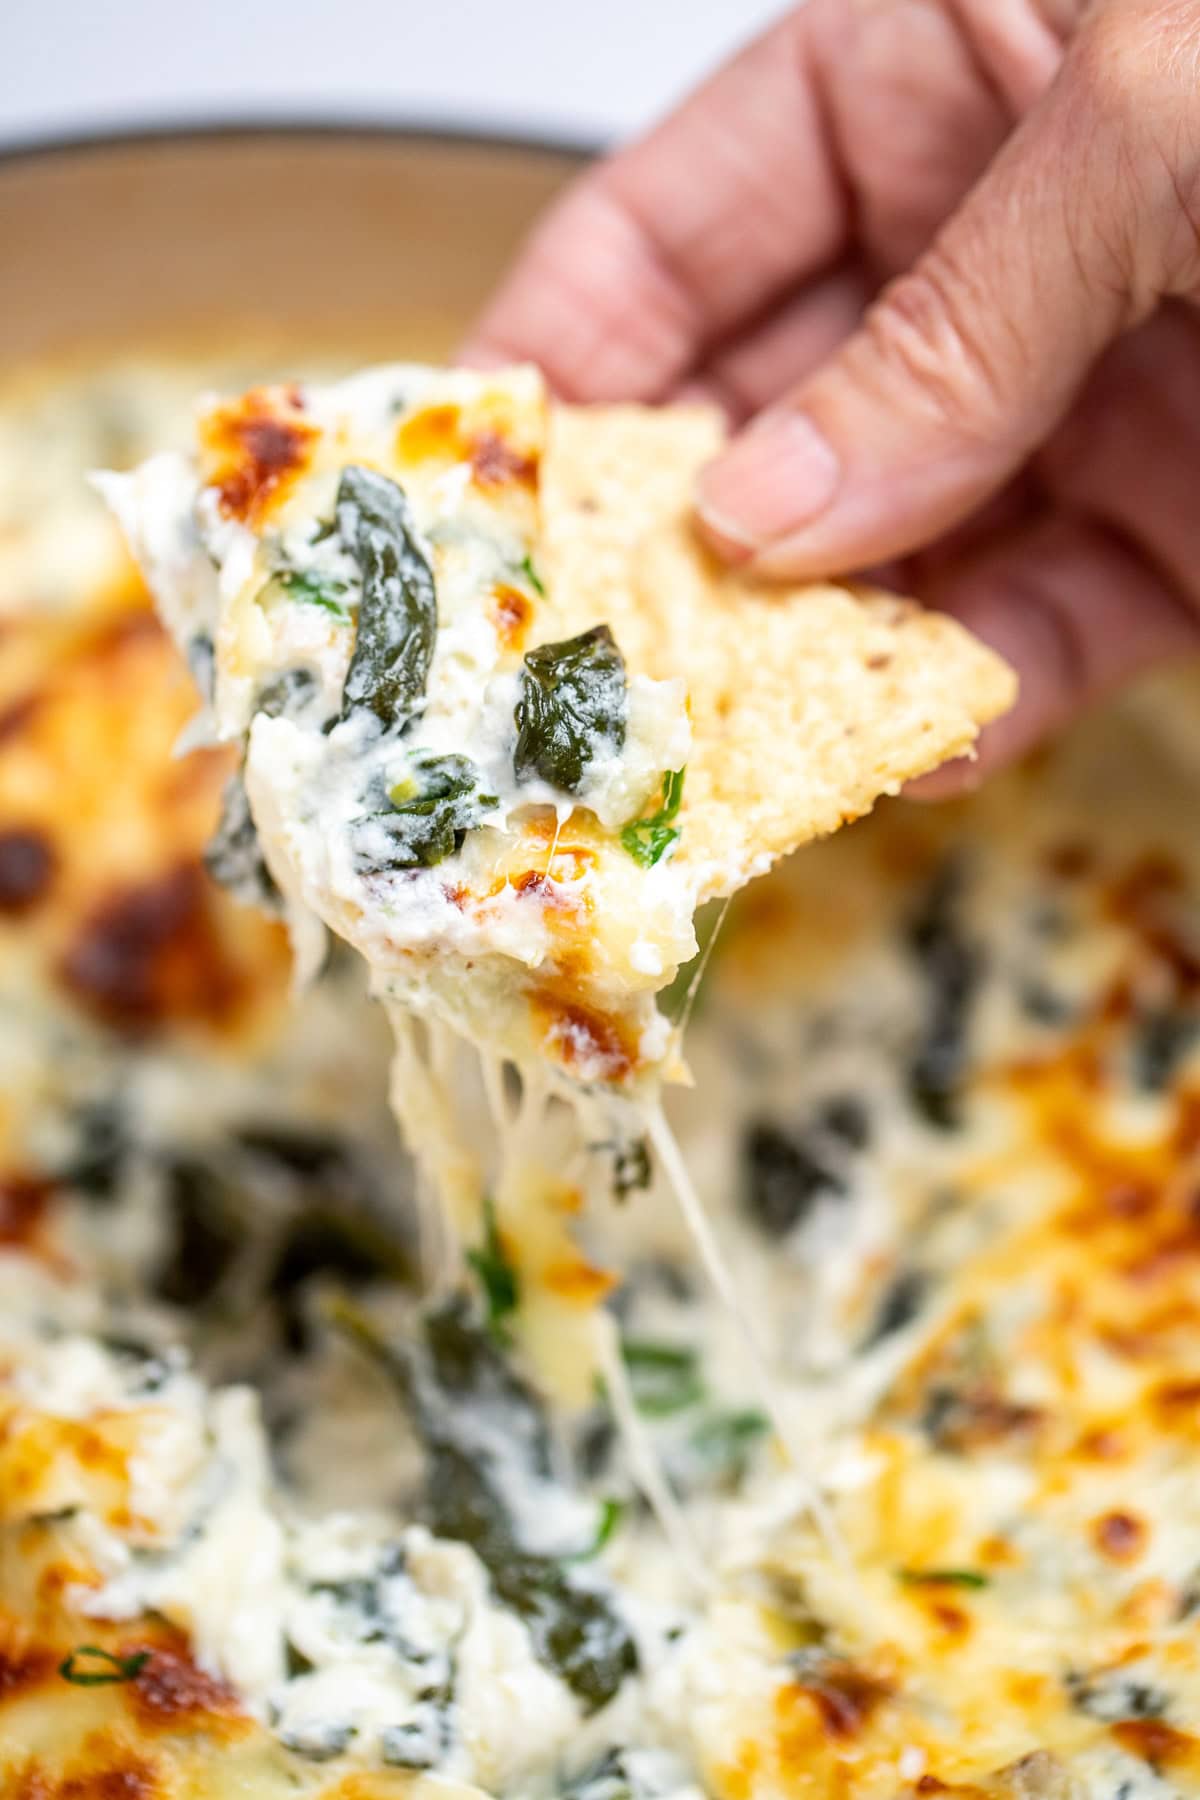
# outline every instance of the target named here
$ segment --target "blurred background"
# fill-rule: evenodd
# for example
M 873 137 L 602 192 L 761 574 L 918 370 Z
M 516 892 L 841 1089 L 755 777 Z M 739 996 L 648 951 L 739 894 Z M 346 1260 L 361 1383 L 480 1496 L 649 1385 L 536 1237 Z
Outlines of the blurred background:
M 705 71 L 782 9 L 782 0 L 609 0 L 587 6 L 576 0 L 283 0 L 210 0 L 199 6 L 168 0 L 14 0 L 0 11 L 0 143 L 136 126 L 251 119 L 399 121 L 500 129 L 591 144 L 622 136 L 648 123 Z

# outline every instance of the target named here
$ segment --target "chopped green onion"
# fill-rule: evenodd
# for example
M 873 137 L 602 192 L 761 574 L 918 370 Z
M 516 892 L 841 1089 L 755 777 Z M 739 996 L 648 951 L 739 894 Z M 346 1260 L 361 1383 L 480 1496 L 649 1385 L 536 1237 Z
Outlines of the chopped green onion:
M 496 1342 L 505 1343 L 509 1335 L 503 1321 L 518 1308 L 520 1292 L 517 1272 L 508 1259 L 501 1241 L 493 1200 L 488 1196 L 483 1205 L 484 1233 L 482 1244 L 467 1251 L 466 1260 L 479 1279 L 483 1290 L 488 1328 Z
M 520 571 L 525 577 L 529 584 L 539 596 L 544 597 L 547 591 L 544 584 L 534 567 L 531 556 L 527 553 L 518 566 Z
M 324 577 L 311 571 L 287 570 L 279 573 L 276 578 L 279 585 L 290 599 L 321 608 L 342 622 L 348 622 L 351 614 L 340 598 L 347 592 L 347 584 L 330 577 Z
M 594 1538 L 587 1548 L 566 1558 L 569 1562 L 579 1562 L 593 1559 L 601 1553 L 613 1536 L 624 1515 L 625 1505 L 623 1501 L 612 1497 L 601 1500 L 599 1507 L 598 1521 Z
M 685 768 L 663 774 L 661 804 L 654 814 L 630 822 L 624 826 L 620 834 L 623 847 L 642 867 L 649 868 L 658 863 L 679 838 L 679 830 L 672 825 L 678 813 L 682 797 Z
M 133 1680 L 150 1660 L 152 1652 L 144 1649 L 123 1658 L 95 1645 L 82 1645 L 71 1651 L 58 1666 L 58 1673 L 65 1680 L 75 1685 L 88 1687 L 125 1683 Z
M 989 1584 L 989 1577 L 979 1571 L 955 1568 L 922 1570 L 902 1567 L 897 1573 L 898 1580 L 907 1585 L 918 1586 L 954 1586 L 974 1590 L 986 1588 Z

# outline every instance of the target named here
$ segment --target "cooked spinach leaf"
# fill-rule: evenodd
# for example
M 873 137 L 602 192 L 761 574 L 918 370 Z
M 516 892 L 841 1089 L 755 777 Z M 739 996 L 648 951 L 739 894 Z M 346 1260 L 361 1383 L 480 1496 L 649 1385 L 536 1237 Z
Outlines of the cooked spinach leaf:
M 460 1296 L 426 1315 L 421 1344 L 395 1347 L 381 1340 L 370 1323 L 344 1304 L 334 1318 L 391 1373 L 411 1412 L 426 1449 L 426 1512 L 433 1531 L 471 1546 L 487 1570 L 495 1597 L 523 1620 L 539 1658 L 569 1686 L 589 1713 L 604 1705 L 639 1664 L 634 1640 L 605 1593 L 556 1559 L 529 1549 L 521 1539 L 505 1498 L 507 1473 L 500 1459 L 515 1458 L 533 1483 L 554 1480 L 549 1432 L 538 1398 L 517 1376 L 464 1297 Z
M 837 1156 L 820 1130 L 787 1131 L 767 1119 L 752 1121 L 744 1131 L 740 1159 L 743 1172 L 743 1207 L 751 1219 L 770 1238 L 784 1238 L 802 1223 L 822 1197 L 839 1198 L 845 1194 L 847 1185 Z
M 127 1159 L 131 1149 L 128 1121 L 116 1098 L 107 1097 L 77 1106 L 71 1118 L 73 1144 L 70 1152 L 50 1171 L 54 1182 L 70 1187 L 96 1201 L 110 1201 L 120 1193 Z
M 356 637 L 343 692 L 343 718 L 368 709 L 387 727 L 402 728 L 410 721 L 424 696 L 437 631 L 437 602 L 432 568 L 418 545 L 409 504 L 400 486 L 374 471 L 352 465 L 343 470 L 337 494 L 336 513 L 339 537 L 359 566 L 362 583 Z
M 323 1762 L 335 1759 L 347 1750 L 358 1732 L 353 1724 L 315 1720 L 293 1729 L 282 1729 L 278 1731 L 279 1742 L 293 1754 L 313 1762 Z
M 228 1180 L 196 1156 L 181 1155 L 171 1160 L 165 1168 L 167 1237 L 164 1254 L 151 1279 L 152 1290 L 159 1298 L 183 1307 L 199 1306 L 214 1299 L 248 1239 L 246 1196 L 237 1196 Z
M 705 1386 L 700 1372 L 697 1352 L 692 1347 L 645 1339 L 623 1338 L 622 1355 L 628 1373 L 634 1400 L 639 1412 L 648 1417 L 665 1417 L 695 1405 L 705 1397 Z
M 310 670 L 300 665 L 282 671 L 261 686 L 255 695 L 254 710 L 273 718 L 297 715 L 316 694 L 317 680 Z
M 668 1780 L 647 1779 L 637 1763 L 648 1761 L 647 1753 L 613 1746 L 592 1760 L 577 1772 L 565 1778 L 558 1790 L 558 1800 L 654 1800 L 658 1796 L 684 1788 L 688 1785 L 679 1772 L 671 1769 L 663 1771 Z M 662 1762 L 663 1752 L 650 1753 L 654 1763 Z M 659 1774 L 658 1769 L 652 1767 L 651 1774 Z
M 626 678 L 623 658 L 607 625 L 600 625 L 570 640 L 541 645 L 525 654 L 521 680 L 521 695 L 514 713 L 517 732 L 513 763 L 518 780 L 535 776 L 568 793 L 578 793 L 588 767 L 598 754 L 623 748 L 626 730 Z
M 315 1199 L 290 1221 L 267 1272 L 264 1290 L 276 1303 L 282 1337 L 290 1349 L 299 1353 L 309 1347 L 312 1327 L 311 1308 L 305 1289 L 312 1280 L 337 1281 L 351 1291 L 382 1280 L 407 1284 L 413 1279 L 413 1266 L 403 1243 L 394 1230 L 359 1207 L 348 1208 L 343 1196 L 333 1191 L 325 1201 Z
M 288 1637 L 284 1643 L 284 1662 L 286 1679 L 290 1681 L 313 1672 L 316 1666 Z
M 499 805 L 496 796 L 483 792 L 480 773 L 469 759 L 458 754 L 438 755 L 417 751 L 409 760 L 407 776 L 389 790 L 390 810 L 359 815 L 350 825 L 356 865 L 360 873 L 375 874 L 435 865 L 460 849 L 465 834 Z
M 493 1202 L 489 1196 L 484 1202 L 483 1212 L 484 1232 L 481 1244 L 466 1251 L 467 1263 L 479 1278 L 483 1291 L 488 1329 L 499 1342 L 507 1342 L 509 1335 L 504 1321 L 519 1305 L 519 1282 L 517 1273 L 506 1253 L 499 1231 Z
M 1133 1077 L 1144 1092 L 1159 1093 L 1166 1089 L 1200 1037 L 1200 1011 L 1190 1010 L 1181 1005 L 1165 1005 L 1148 1010 L 1137 1023 L 1132 1046 Z
M 611 1746 L 576 1769 L 563 1771 L 556 1790 L 557 1800 L 667 1800 L 668 1796 L 694 1790 L 690 1773 L 672 1752 L 659 1749 L 642 1748 L 636 1745 Z
M 824 1133 L 850 1150 L 862 1151 L 869 1144 L 871 1135 L 871 1120 L 866 1104 L 861 1098 L 852 1094 L 833 1094 L 823 1102 L 817 1114 L 817 1124 Z
M 221 812 L 217 826 L 204 851 L 204 864 L 211 877 L 245 903 L 278 913 L 280 905 L 279 891 L 263 856 L 256 825 L 252 815 L 242 774 L 236 773 L 228 779 L 223 790 Z
M 664 773 L 660 806 L 653 814 L 627 823 L 620 833 L 622 846 L 642 867 L 648 868 L 656 865 L 678 840 L 680 833 L 673 823 L 678 813 L 682 797 L 685 769 Z
M 386 1728 L 381 1735 L 380 1746 L 381 1759 L 386 1766 L 417 1770 L 431 1769 L 441 1761 L 452 1742 L 451 1710 L 454 1702 L 453 1683 L 448 1682 L 425 1692 L 417 1698 L 411 1717 L 403 1723 Z
M 239 1149 L 274 1175 L 279 1173 L 316 1185 L 325 1190 L 356 1199 L 369 1184 L 370 1178 L 353 1142 L 327 1131 L 298 1125 L 282 1120 L 240 1126 L 233 1135 Z
M 215 686 L 215 647 L 210 633 L 199 631 L 187 643 L 185 651 L 186 660 L 194 683 L 203 700 L 212 702 Z
M 908 1269 L 901 1272 L 883 1289 L 874 1320 L 860 1347 L 864 1350 L 872 1348 L 894 1333 L 903 1329 L 915 1319 L 928 1297 L 929 1279 L 922 1270 Z
M 623 1201 L 630 1193 L 648 1188 L 652 1179 L 652 1164 L 648 1142 L 645 1137 L 630 1138 L 619 1136 L 590 1143 L 587 1148 L 593 1153 L 608 1152 L 612 1159 L 612 1192 L 617 1201 Z
M 1064 1686 L 1073 1707 L 1083 1715 L 1108 1723 L 1118 1723 L 1131 1719 L 1160 1719 L 1170 1710 L 1169 1696 L 1160 1688 L 1118 1667 L 1110 1667 L 1093 1671 L 1068 1671 L 1064 1678 Z
M 754 1407 L 713 1412 L 701 1420 L 689 1437 L 691 1446 L 712 1469 L 714 1474 L 736 1482 L 744 1475 L 754 1447 L 770 1430 L 770 1421 L 764 1413 Z
M 653 1177 L 648 1142 L 644 1136 L 618 1143 L 615 1151 L 613 1177 L 613 1191 L 618 1199 L 625 1199 L 629 1193 L 648 1188 Z
M 77 1686 L 100 1686 L 126 1683 L 134 1679 L 151 1659 L 151 1650 L 140 1651 L 121 1657 L 95 1645 L 82 1645 L 70 1652 L 58 1666 L 58 1673 L 65 1680 Z
M 913 1104 L 928 1123 L 943 1131 L 953 1129 L 959 1121 L 959 1096 L 967 1061 L 971 1010 L 984 975 L 983 959 L 977 946 L 967 936 L 961 923 L 962 868 L 956 861 L 940 869 L 908 927 L 908 945 L 924 977 L 927 991 L 925 1019 L 917 1038 L 910 1063 L 908 1085 Z

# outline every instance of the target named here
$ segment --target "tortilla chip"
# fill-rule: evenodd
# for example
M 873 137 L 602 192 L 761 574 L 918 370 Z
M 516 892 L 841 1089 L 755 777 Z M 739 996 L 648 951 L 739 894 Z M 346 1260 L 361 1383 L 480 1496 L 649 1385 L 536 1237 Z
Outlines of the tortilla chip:
M 563 637 L 606 620 L 633 671 L 687 680 L 694 738 L 684 789 L 676 867 L 690 865 L 702 899 L 729 892 L 786 852 L 859 816 L 906 781 L 970 750 L 981 727 L 1013 704 L 1017 680 L 1006 664 L 954 621 L 884 592 L 823 583 L 792 587 L 755 583 L 720 566 L 695 536 L 690 519 L 694 477 L 723 441 L 719 416 L 705 408 L 553 407 L 541 485 L 543 573 Z

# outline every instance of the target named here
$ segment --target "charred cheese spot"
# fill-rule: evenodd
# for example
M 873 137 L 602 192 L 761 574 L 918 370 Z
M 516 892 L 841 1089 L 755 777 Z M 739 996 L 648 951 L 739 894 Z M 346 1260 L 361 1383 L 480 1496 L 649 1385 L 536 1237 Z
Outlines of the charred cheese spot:
M 120 1689 L 142 1728 L 161 1731 L 201 1731 L 223 1738 L 238 1736 L 250 1728 L 250 1722 L 233 1687 L 202 1670 L 181 1644 L 121 1644 L 120 1656 L 131 1656 L 148 1649 L 148 1659 L 132 1680 Z
M 825 1738 L 846 1743 L 861 1736 L 874 1714 L 890 1693 L 890 1685 L 848 1661 L 826 1658 L 809 1674 L 782 1687 L 777 1694 L 776 1709 L 781 1731 L 793 1733 L 797 1747 L 810 1734 L 805 1728 L 807 1719 L 815 1717 Z
M 962 1638 L 969 1633 L 972 1623 L 971 1617 L 962 1607 L 945 1600 L 930 1599 L 928 1606 L 931 1619 L 940 1630 L 949 1637 Z
M 38 694 L 27 694 L 5 706 L 0 711 L 0 746 L 23 735 L 34 721 L 41 702 Z
M 560 933 L 570 934 L 569 928 L 586 921 L 592 910 L 590 896 L 571 886 L 578 878 L 572 854 L 569 850 L 561 857 L 556 855 L 553 859 L 554 872 L 533 869 L 511 878 L 493 882 L 489 898 L 511 887 L 518 897 L 540 905 L 546 925 Z M 565 966 L 560 956 L 560 966 Z
M 1179 991 L 1189 993 L 1200 991 L 1200 951 L 1180 921 L 1180 903 L 1186 896 L 1186 873 L 1176 857 L 1163 854 L 1148 854 L 1136 860 L 1112 885 L 1106 897 L 1109 916 L 1133 934 L 1141 952 L 1171 974 Z
M 118 592 L 80 621 L 39 614 L 14 621 L 0 645 L 0 701 L 9 725 L 0 735 L 0 916 L 7 886 L 10 920 L 0 961 L 22 985 L 34 975 L 41 986 L 74 999 L 93 1019 L 138 1032 L 185 1025 L 228 1040 L 269 1023 L 284 1005 L 289 959 L 282 932 L 215 889 L 199 865 L 202 851 L 217 820 L 228 755 L 209 751 L 174 760 L 173 745 L 196 705 L 191 681 L 137 589 Z
M 1132 1719 L 1115 1724 L 1112 1729 L 1112 1737 L 1128 1754 L 1138 1757 L 1157 1769 L 1183 1766 L 1200 1769 L 1200 1739 L 1176 1729 L 1160 1719 Z
M 126 1747 L 114 1734 L 94 1733 L 89 1735 L 83 1760 L 88 1765 L 73 1773 L 55 1773 L 41 1759 L 32 1759 L 14 1774 L 10 1800 L 165 1800 L 169 1790 L 164 1784 L 162 1771 L 144 1756 Z
M 627 1079 L 637 1066 L 636 1052 L 620 1022 L 577 1001 L 563 998 L 550 991 L 543 991 L 534 995 L 531 1006 L 535 1026 L 546 1057 L 586 1080 L 600 1080 L 617 1083 Z
M 1064 881 L 1078 881 L 1093 873 L 1097 866 L 1097 851 L 1095 845 L 1080 839 L 1062 839 L 1047 846 L 1042 853 L 1041 864 L 1047 874 Z
M 56 1653 L 45 1646 L 31 1645 L 22 1641 L 24 1635 L 17 1626 L 0 1621 L 0 1707 L 48 1682 L 55 1676 L 58 1658 Z
M 1076 1453 L 1080 1458 L 1101 1463 L 1118 1463 L 1128 1458 L 1130 1451 L 1126 1437 L 1115 1427 L 1102 1425 L 1090 1429 L 1081 1434 L 1076 1445 Z
M 475 483 L 486 490 L 514 485 L 534 489 L 537 483 L 539 463 L 536 457 L 518 449 L 496 430 L 485 430 L 478 433 L 467 447 Z
M 50 1182 L 38 1177 L 18 1174 L 0 1175 L 0 1245 L 36 1249 L 39 1230 L 45 1219 L 53 1191 Z
M 523 647 L 535 608 L 530 598 L 519 590 L 506 584 L 499 583 L 492 590 L 487 609 L 502 645 L 509 650 L 519 650 Z
M 1092 1534 L 1095 1545 L 1102 1555 L 1116 1562 L 1130 1562 L 1136 1560 L 1147 1546 L 1148 1530 L 1145 1522 L 1130 1512 L 1115 1510 L 1102 1515 L 1094 1522 Z
M 1200 1427 L 1200 1379 L 1168 1380 L 1155 1389 L 1152 1399 L 1160 1421 L 1170 1427 L 1183 1428 L 1190 1426 Z
M 143 1032 L 169 1021 L 200 1020 L 220 1027 L 233 1019 L 245 1002 L 245 977 L 224 958 L 207 883 L 202 868 L 188 863 L 158 879 L 116 895 L 85 920 L 61 964 L 62 981 L 75 998 L 104 1023 L 126 1032 Z
M 305 416 L 300 396 L 295 388 L 259 388 L 211 410 L 201 422 L 201 441 L 206 483 L 216 489 L 220 508 L 228 516 L 245 523 L 259 521 L 309 463 L 319 432 Z
M 543 871 L 535 870 L 530 870 L 512 879 L 511 885 L 518 894 L 530 894 L 537 893 L 545 889 L 548 883 L 548 877 Z

